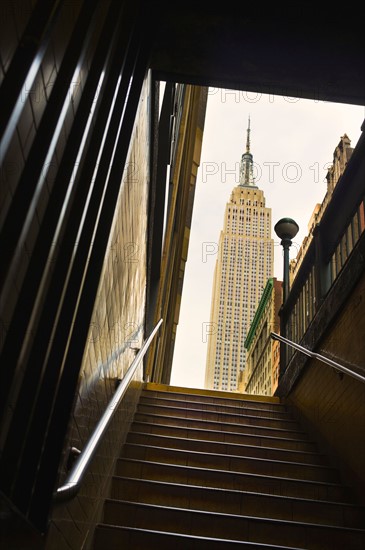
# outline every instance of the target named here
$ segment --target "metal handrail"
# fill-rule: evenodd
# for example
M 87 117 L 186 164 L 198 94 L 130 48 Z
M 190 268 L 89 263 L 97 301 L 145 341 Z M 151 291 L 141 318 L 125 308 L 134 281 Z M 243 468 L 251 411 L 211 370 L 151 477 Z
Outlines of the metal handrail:
M 84 449 L 79 455 L 65 481 L 63 485 L 56 490 L 54 497 L 54 501 L 63 501 L 71 498 L 75 496 L 79 489 L 84 475 L 106 430 L 124 395 L 133 377 L 138 366 L 148 349 L 151 342 L 163 321 L 161 318 L 147 339 L 146 339 L 121 382 L 112 398 L 107 406 L 105 411 L 90 437 Z
M 312 351 L 284 337 L 273 332 L 271 332 L 270 335 L 272 339 L 278 340 L 290 346 L 304 354 L 312 358 L 314 358 L 331 366 L 337 370 L 354 378 L 364 383 L 365 383 L 365 377 L 364 377 L 352 370 L 322 355 Z

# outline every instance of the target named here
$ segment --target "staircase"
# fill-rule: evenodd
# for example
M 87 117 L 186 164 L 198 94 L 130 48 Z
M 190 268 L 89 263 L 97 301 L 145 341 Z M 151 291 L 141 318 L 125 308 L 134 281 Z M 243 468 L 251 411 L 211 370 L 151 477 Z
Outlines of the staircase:
M 195 549 L 210 550 L 243 547 L 247 549 L 283 548 L 356 550 L 365 548 L 365 510 L 352 503 L 350 489 L 340 483 L 338 472 L 327 464 L 326 458 L 317 451 L 315 442 L 311 441 L 277 397 L 245 396 L 223 392 L 196 390 L 148 384 L 141 396 L 131 429 L 118 461 L 112 483 L 111 498 L 105 503 L 103 522 L 95 529 L 94 550 L 146 550 L 151 549 L 186 550 Z

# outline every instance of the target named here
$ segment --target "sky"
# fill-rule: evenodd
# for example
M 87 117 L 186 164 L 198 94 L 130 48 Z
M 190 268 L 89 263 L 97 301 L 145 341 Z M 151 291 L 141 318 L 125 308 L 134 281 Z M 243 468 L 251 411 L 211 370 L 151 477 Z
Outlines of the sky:
M 214 88 L 208 90 L 208 98 L 200 163 L 197 178 L 188 256 L 185 273 L 181 307 L 170 384 L 178 386 L 200 388 L 204 387 L 204 380 L 207 346 L 207 339 L 204 333 L 204 323 L 209 322 L 213 275 L 217 254 L 219 235 L 223 225 L 223 215 L 232 190 L 239 182 L 239 164 L 246 145 L 246 133 L 249 116 L 251 129 L 251 151 L 253 155 L 255 184 L 264 191 L 266 206 L 272 209 L 272 237 L 274 241 L 274 276 L 282 281 L 283 265 L 282 248 L 273 228 L 276 222 L 283 217 L 291 217 L 299 224 L 299 231 L 290 250 L 290 258 L 294 257 L 308 231 L 308 223 L 316 203 L 322 202 L 327 189 L 325 178 L 328 166 L 332 163 L 334 150 L 343 134 L 347 134 L 354 148 L 361 134 L 361 126 L 365 116 L 365 107 L 312 100 Z

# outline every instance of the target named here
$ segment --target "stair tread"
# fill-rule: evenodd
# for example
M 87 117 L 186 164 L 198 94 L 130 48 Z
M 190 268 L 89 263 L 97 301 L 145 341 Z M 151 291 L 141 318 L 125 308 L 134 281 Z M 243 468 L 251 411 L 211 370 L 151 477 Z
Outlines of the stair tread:
M 239 418 L 244 418 L 265 420 L 279 422 L 286 422 L 294 424 L 298 424 L 297 420 L 290 418 L 277 418 L 255 415 L 247 414 L 243 411 L 240 411 L 240 413 L 236 413 L 224 411 L 212 411 L 204 409 L 196 408 L 191 408 L 179 407 L 175 405 L 173 406 L 149 403 L 140 403 L 137 409 L 138 413 L 141 406 L 155 408 L 166 409 L 166 411 L 176 410 L 179 411 L 183 411 L 188 413 L 192 412 L 208 414 L 214 415 L 215 414 L 225 417 L 226 416 L 231 416 Z
M 232 409 L 232 411 L 258 411 L 272 413 L 280 415 L 290 416 L 290 412 L 285 408 L 281 410 L 276 411 L 270 408 L 254 407 L 252 405 L 253 402 L 247 401 L 242 401 L 248 406 L 239 406 L 240 401 L 235 400 L 236 405 L 224 403 L 218 403 L 214 401 L 208 401 L 186 400 L 177 399 L 171 398 L 164 396 L 153 396 L 145 394 L 142 394 L 140 398 L 153 401 L 153 400 L 172 403 L 178 405 L 182 406 L 187 404 L 189 405 L 212 406 L 222 408 Z M 156 404 L 160 407 L 159 403 Z
M 170 506 L 165 506 L 157 504 L 153 504 L 134 501 L 115 499 L 107 499 L 105 502 L 119 504 L 124 504 L 149 509 L 168 510 L 174 512 L 180 512 L 196 514 L 234 518 L 238 520 L 246 519 L 251 521 L 268 523 L 269 522 L 277 524 L 283 524 L 292 526 L 296 525 L 317 528 L 322 528 L 341 531 L 354 531 L 365 535 L 365 527 L 364 529 L 353 527 L 341 526 L 319 523 L 315 523 L 293 520 L 263 517 L 225 513 L 206 510 L 199 510 L 195 509 Z
M 304 443 L 310 443 L 315 444 L 315 442 L 309 439 L 294 438 L 280 437 L 276 437 L 268 435 L 246 434 L 243 432 L 239 432 L 220 430 L 215 430 L 204 428 L 205 433 L 209 432 L 217 434 L 231 434 L 240 435 L 248 437 L 260 437 L 270 439 L 280 439 L 290 441 L 296 441 Z M 160 424 L 155 422 L 151 425 L 167 428 L 181 429 L 196 430 L 198 431 L 202 429 L 188 426 L 179 426 L 175 424 Z M 152 424 L 141 420 L 133 419 L 132 430 L 133 428 L 133 424 L 143 424 L 147 426 Z M 268 428 L 271 429 L 280 433 L 280 431 L 273 428 Z M 248 426 L 252 428 L 256 428 L 258 426 Z M 266 429 L 260 426 L 257 428 Z M 304 433 L 302 432 L 294 432 L 297 433 Z M 281 430 L 282 431 L 289 431 L 287 430 Z
M 137 478 L 126 476 L 113 476 L 118 479 L 152 485 L 161 485 L 169 487 L 175 487 L 183 489 L 189 489 L 189 491 L 202 490 L 213 493 L 217 492 L 257 496 L 258 497 L 269 498 L 294 502 L 303 502 L 311 504 L 314 502 L 320 504 L 338 507 L 345 507 L 360 510 L 365 514 L 365 506 L 357 504 L 351 502 L 309 499 L 304 497 L 300 497 L 283 495 L 272 494 L 236 489 L 230 489 L 219 487 L 214 487 L 202 485 L 191 485 L 182 483 L 178 483 L 166 481 L 153 480 L 141 478 Z M 119 499 L 111 499 L 115 501 Z
M 256 542 L 243 541 L 196 535 L 192 535 L 183 533 L 179 533 L 134 527 L 123 526 L 101 523 L 99 523 L 97 529 L 110 529 L 133 532 L 153 534 L 188 541 L 198 541 L 203 542 L 207 541 L 211 543 L 217 542 L 218 543 L 223 543 L 226 545 L 232 545 L 248 547 L 260 549 L 289 550 L 306 550 L 299 547 L 287 546 L 272 544 L 268 544 Z
M 221 425 L 238 426 L 251 428 L 260 430 L 269 430 L 281 432 L 285 432 L 298 433 L 305 434 L 306 432 L 301 429 L 279 428 L 268 426 L 261 426 L 253 424 L 235 423 L 220 421 L 218 423 Z M 171 415 L 165 416 L 160 414 L 150 413 L 145 413 L 137 410 L 136 415 L 143 415 L 151 417 L 167 418 L 171 420 L 182 420 L 194 422 L 199 422 L 207 424 L 212 423 L 217 424 L 217 421 L 197 418 L 180 417 Z
M 208 470 L 211 473 L 215 472 L 243 476 L 250 476 L 260 478 L 265 478 L 275 480 L 287 481 L 306 484 L 309 483 L 336 487 L 347 488 L 346 486 L 340 483 L 318 480 L 309 480 L 305 479 L 263 474 L 259 474 L 248 472 L 244 472 L 229 470 L 224 470 L 213 468 Z M 187 465 L 183 465 L 166 463 L 125 457 L 119 457 L 116 462 L 130 461 L 133 462 L 179 469 L 207 472 L 206 468 Z M 116 478 L 121 476 L 112 476 Z
M 284 464 L 293 465 L 302 467 L 319 468 L 317 469 L 337 471 L 334 467 L 324 465 L 307 463 L 281 460 L 264 458 L 250 457 L 252 456 L 237 455 L 221 453 L 217 453 L 197 451 L 188 449 L 180 449 L 165 447 L 154 445 L 144 445 L 137 443 L 132 443 L 126 442 L 125 446 L 137 447 L 140 448 L 149 448 L 154 449 L 165 450 L 169 452 L 182 453 L 186 453 L 194 455 L 204 455 L 218 457 L 227 457 L 239 460 L 245 460 L 257 462 L 266 462 Z
M 162 438 L 174 442 L 184 442 L 186 441 L 198 444 L 203 443 L 209 445 L 209 444 L 219 446 L 229 446 L 239 448 L 243 448 L 258 449 L 269 452 L 276 452 L 301 455 L 314 455 L 318 457 L 322 457 L 326 456 L 322 453 L 314 451 L 306 451 L 273 447 L 267 447 L 254 445 L 250 445 L 230 442 L 211 440 L 204 440 L 191 438 L 187 439 L 188 438 L 167 435 L 163 435 L 145 432 L 142 432 L 130 430 L 129 434 L 131 435 L 144 437 L 154 439 Z M 175 449 L 177 447 L 170 447 Z M 306 464 L 312 464 L 311 462 Z

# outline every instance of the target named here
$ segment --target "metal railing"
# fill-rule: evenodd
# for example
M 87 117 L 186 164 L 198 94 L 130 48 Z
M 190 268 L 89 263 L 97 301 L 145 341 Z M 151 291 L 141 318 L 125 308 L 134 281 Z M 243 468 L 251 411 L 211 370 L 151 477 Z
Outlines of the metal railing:
M 359 381 L 365 383 L 365 377 L 333 360 L 318 353 L 312 351 L 284 337 L 273 332 L 271 332 L 270 335 L 274 340 L 278 340 L 283 343 L 288 345 L 306 355 L 310 357 L 318 360 L 328 365 L 341 372 L 354 378 Z
M 75 449 L 75 452 L 79 454 L 63 485 L 57 489 L 54 495 L 54 499 L 56 502 L 70 499 L 76 495 L 81 485 L 84 475 L 90 464 L 110 422 L 116 411 L 135 373 L 137 368 L 147 351 L 154 337 L 163 321 L 161 318 L 148 338 L 147 338 L 136 356 L 107 406 L 105 411 L 94 430 L 82 452 Z

